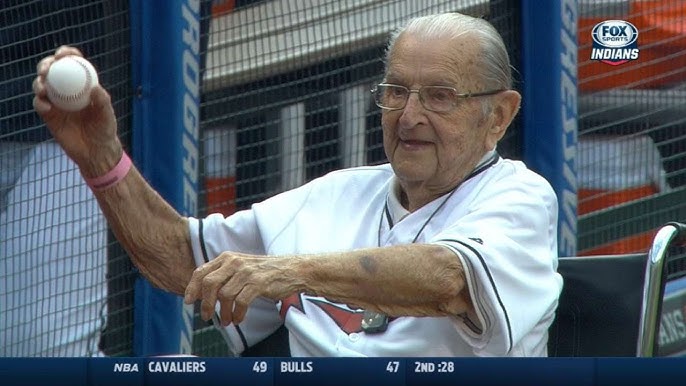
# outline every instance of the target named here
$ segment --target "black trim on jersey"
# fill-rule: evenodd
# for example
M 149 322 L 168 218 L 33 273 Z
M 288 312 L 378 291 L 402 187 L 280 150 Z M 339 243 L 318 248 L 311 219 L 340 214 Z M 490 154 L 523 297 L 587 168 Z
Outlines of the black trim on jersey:
M 386 200 L 386 202 L 384 206 L 384 212 L 386 216 L 387 221 L 389 225 L 389 229 L 393 227 L 394 226 L 388 205 L 388 200 Z
M 413 244 L 418 240 L 420 235 L 428 224 L 433 218 L 443 207 L 449 201 L 452 196 L 464 182 L 474 177 L 494 165 L 499 159 L 499 155 L 496 151 L 491 158 L 482 165 L 477 168 L 470 173 L 462 182 L 452 189 L 448 195 L 434 211 L 424 223 L 414 238 L 412 242 Z
M 208 254 L 206 248 L 204 239 L 203 228 L 203 219 L 199 219 L 199 238 L 203 260 L 206 262 L 209 262 Z
M 479 335 L 483 333 L 483 330 L 476 325 L 476 323 L 471 320 L 466 314 L 461 314 L 463 315 L 458 315 L 463 321 L 467 327 L 475 333 Z
M 238 325 L 234 323 L 233 325 L 238 333 L 242 343 L 244 346 L 244 350 L 248 348 L 249 346 L 243 332 L 242 331 Z
M 499 305 L 503 311 L 505 318 L 507 326 L 509 345 L 508 353 L 510 352 L 513 346 L 513 342 L 511 326 L 509 316 L 500 296 L 491 273 L 482 256 L 477 250 L 470 245 L 462 241 L 453 239 L 444 239 L 438 241 L 449 241 L 458 243 L 464 246 L 470 250 L 479 260 L 487 275 L 491 285 L 494 291 Z
M 462 182 L 466 181 L 476 176 L 487 169 L 496 164 L 500 159 L 499 153 L 496 151 L 492 156 L 492 157 L 479 167 L 472 171 Z
M 208 254 L 206 248 L 204 239 L 203 226 L 203 219 L 198 219 L 199 223 L 199 228 L 198 226 L 199 234 L 199 239 L 201 247 L 202 257 L 205 262 L 209 262 Z M 243 332 L 237 324 L 233 324 L 235 328 L 238 333 L 245 350 L 249 347 L 246 339 Z M 217 328 L 223 328 L 219 322 L 220 320 L 220 316 L 215 309 L 216 325 Z
M 412 241 L 412 243 L 415 243 L 425 228 L 433 218 L 443 207 L 449 201 L 452 196 L 464 182 L 476 176 L 497 163 L 500 157 L 496 150 L 490 159 L 475 169 L 461 182 L 450 191 L 445 199 L 440 204 L 430 215 L 428 219 L 424 223 L 419 230 Z M 389 226 L 389 230 L 394 226 L 388 205 L 388 196 L 384 206 L 384 211 Z M 378 246 L 381 247 L 381 229 L 383 218 L 383 214 L 380 220 L 378 232 Z

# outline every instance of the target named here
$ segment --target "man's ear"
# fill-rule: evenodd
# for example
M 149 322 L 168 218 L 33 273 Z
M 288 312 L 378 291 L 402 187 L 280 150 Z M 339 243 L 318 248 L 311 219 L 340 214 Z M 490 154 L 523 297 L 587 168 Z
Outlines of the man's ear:
M 503 137 L 512 121 L 516 115 L 518 113 L 521 101 L 521 96 L 516 90 L 507 90 L 494 95 L 493 108 L 491 114 L 492 124 L 489 129 L 489 148 L 494 148 L 498 141 Z

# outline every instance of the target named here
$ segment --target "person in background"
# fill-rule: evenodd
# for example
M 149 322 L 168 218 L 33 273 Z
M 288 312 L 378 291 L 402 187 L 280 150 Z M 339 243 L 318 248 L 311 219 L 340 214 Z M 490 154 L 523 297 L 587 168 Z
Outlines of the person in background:
M 78 169 L 51 137 L 39 116 L 33 111 L 31 87 L 38 60 L 64 42 L 84 43 L 79 46 L 88 51 L 96 51 L 98 37 L 103 35 L 99 28 L 100 3 L 87 0 L 68 0 L 59 2 L 39 1 L 8 1 L 0 10 L 0 136 L 0 356 L 9 357 L 59 356 L 66 357 L 103 355 L 99 348 L 100 334 L 105 322 L 107 310 L 107 224 L 91 191 L 82 184 Z M 68 20 L 81 20 L 77 26 L 64 25 Z

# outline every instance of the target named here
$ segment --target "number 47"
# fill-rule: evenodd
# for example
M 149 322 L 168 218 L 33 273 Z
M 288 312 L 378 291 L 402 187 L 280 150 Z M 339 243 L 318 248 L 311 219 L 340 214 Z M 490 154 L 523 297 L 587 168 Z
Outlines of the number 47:
M 397 373 L 399 368 L 399 361 L 389 361 L 386 367 L 386 371 L 392 373 Z

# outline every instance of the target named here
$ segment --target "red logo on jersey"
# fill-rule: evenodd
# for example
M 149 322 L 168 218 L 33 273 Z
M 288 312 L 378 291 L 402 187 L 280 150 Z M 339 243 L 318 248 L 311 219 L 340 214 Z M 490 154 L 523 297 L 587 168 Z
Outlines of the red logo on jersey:
M 362 331 L 361 323 L 363 318 L 363 310 L 351 310 L 326 301 L 325 300 L 308 298 L 307 300 L 322 309 L 337 325 L 341 330 L 348 334 Z M 280 315 L 283 320 L 286 315 L 291 306 L 305 314 L 301 294 L 294 294 L 282 300 Z M 391 318 L 390 321 L 394 320 L 396 318 Z
M 291 306 L 299 310 L 304 314 L 305 312 L 303 307 L 302 302 L 301 294 L 293 294 L 288 297 L 282 300 L 282 303 L 280 311 L 280 317 L 285 320 L 286 313 L 287 313 Z
M 363 316 L 363 310 L 352 311 L 348 309 L 342 308 L 327 302 L 315 299 L 307 299 L 323 310 L 331 319 L 335 321 L 339 328 L 348 334 L 355 332 L 361 332 L 362 330 L 361 324 Z

